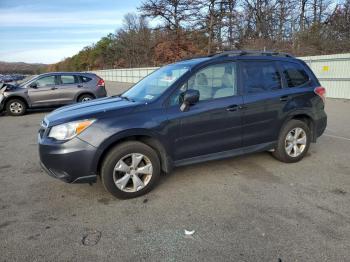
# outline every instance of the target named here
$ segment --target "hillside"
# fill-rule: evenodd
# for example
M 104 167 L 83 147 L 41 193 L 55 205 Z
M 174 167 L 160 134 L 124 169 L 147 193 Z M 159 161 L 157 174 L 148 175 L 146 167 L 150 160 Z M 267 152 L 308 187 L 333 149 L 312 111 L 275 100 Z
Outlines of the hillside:
M 45 64 L 41 64 L 35 63 L 35 64 L 20 62 L 6 62 L 0 61 L 0 74 L 18 73 L 25 74 L 37 74 L 46 71 L 47 65 Z

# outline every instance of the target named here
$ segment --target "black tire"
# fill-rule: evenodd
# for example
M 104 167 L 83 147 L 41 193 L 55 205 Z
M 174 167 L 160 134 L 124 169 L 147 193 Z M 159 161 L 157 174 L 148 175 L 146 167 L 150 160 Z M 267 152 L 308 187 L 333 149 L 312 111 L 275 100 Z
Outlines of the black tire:
M 106 190 L 116 197 L 121 199 L 125 199 L 137 197 L 145 194 L 151 190 L 157 183 L 159 181 L 161 169 L 160 166 L 160 162 L 157 154 L 152 148 L 148 146 L 143 143 L 136 141 L 131 141 L 129 142 L 125 142 L 118 145 L 109 151 L 107 155 L 103 161 L 100 172 L 102 182 Z M 144 155 L 149 160 L 152 165 L 153 171 L 151 176 L 146 185 L 141 189 L 135 192 L 126 192 L 117 187 L 114 181 L 114 170 L 119 160 L 133 153 L 140 154 Z M 133 179 L 130 178 L 128 181 L 134 185 Z
M 311 138 L 311 134 L 310 130 L 308 126 L 305 122 L 299 120 L 295 120 L 293 119 L 286 123 L 282 128 L 278 139 L 278 143 L 277 146 L 272 154 L 275 158 L 283 162 L 288 163 L 294 163 L 300 161 L 306 155 L 310 145 Z M 306 136 L 306 142 L 305 146 L 303 150 L 299 155 L 295 156 L 291 156 L 287 153 L 286 144 L 287 135 L 293 130 L 297 128 L 300 128 L 305 132 Z
M 78 102 L 86 102 L 94 99 L 94 97 L 92 95 L 88 94 L 84 94 L 80 96 L 79 95 Z
M 25 114 L 26 112 L 27 106 L 25 102 L 23 100 L 19 99 L 10 99 L 6 104 L 6 111 L 8 115 L 15 116 L 20 116 Z

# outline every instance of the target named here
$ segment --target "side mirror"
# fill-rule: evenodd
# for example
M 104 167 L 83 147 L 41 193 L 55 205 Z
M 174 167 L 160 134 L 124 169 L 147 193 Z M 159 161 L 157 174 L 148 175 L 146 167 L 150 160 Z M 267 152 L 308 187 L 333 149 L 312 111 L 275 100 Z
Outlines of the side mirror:
M 181 97 L 182 103 L 180 109 L 180 110 L 184 112 L 184 111 L 188 111 L 190 106 L 196 104 L 199 100 L 200 94 L 198 90 L 195 90 L 191 89 L 186 91 L 181 95 Z
M 37 83 L 33 82 L 35 83 L 31 83 L 29 86 L 30 88 L 37 89 L 38 88 Z

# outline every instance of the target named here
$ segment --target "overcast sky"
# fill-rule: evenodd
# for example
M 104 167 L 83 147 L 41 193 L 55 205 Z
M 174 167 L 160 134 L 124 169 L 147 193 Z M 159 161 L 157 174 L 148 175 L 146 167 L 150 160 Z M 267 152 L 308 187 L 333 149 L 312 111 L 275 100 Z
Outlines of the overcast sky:
M 129 12 L 137 12 L 137 7 L 140 6 L 141 0 L 29 0 L 0 0 L 0 61 L 19 62 L 19 61 L 35 63 L 54 63 L 73 55 L 86 46 L 98 41 L 101 37 L 113 32 L 121 25 L 124 15 Z

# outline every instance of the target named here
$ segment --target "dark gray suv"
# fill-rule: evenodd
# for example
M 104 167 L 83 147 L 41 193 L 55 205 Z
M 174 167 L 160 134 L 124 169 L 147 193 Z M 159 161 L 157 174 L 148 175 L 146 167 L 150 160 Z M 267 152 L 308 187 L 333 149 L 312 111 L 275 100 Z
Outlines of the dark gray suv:
M 23 115 L 28 108 L 33 108 L 52 107 L 70 104 L 77 102 L 83 102 L 98 98 L 104 97 L 107 95 L 104 80 L 94 74 L 90 73 L 60 72 L 42 74 L 31 79 L 30 80 L 18 85 L 14 85 L 6 84 L 0 87 L 0 111 L 4 109 L 6 110 L 8 114 L 15 116 Z

